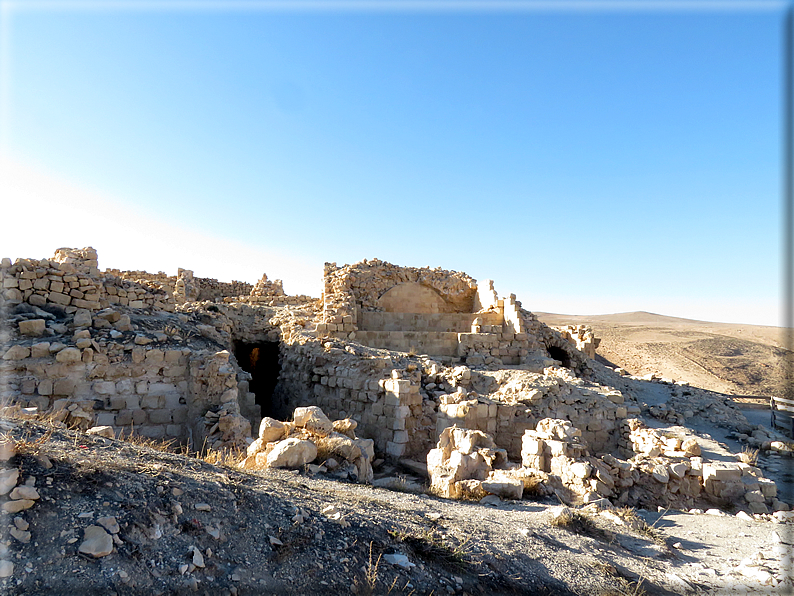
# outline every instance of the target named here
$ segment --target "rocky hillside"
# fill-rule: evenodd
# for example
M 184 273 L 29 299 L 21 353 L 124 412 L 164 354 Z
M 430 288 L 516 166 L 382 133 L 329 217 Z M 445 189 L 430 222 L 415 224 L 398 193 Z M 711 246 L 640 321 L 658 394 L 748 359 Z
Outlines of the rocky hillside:
M 743 513 L 733 516 L 714 510 L 713 515 L 673 512 L 665 519 L 658 513 L 591 506 L 569 510 L 550 499 L 502 501 L 492 495 L 481 502 L 452 502 L 421 493 L 401 492 L 313 476 L 308 472 L 271 469 L 252 473 L 190 457 L 27 420 L 1 419 L 0 456 L 5 462 L 0 479 L 6 535 L 0 554 L 0 588 L 6 594 L 286 594 L 640 594 L 681 594 L 716 590 L 728 593 L 741 586 L 762 589 L 779 581 L 774 548 L 780 550 L 786 511 L 754 520 Z M 400 471 L 376 466 L 376 476 Z
M 783 385 L 782 361 L 785 356 L 793 357 L 786 349 L 786 330 L 775 327 L 704 322 L 640 312 L 605 315 L 567 315 L 535 312 L 540 320 L 551 326 L 578 325 L 590 325 L 597 337 L 601 338 L 598 354 L 602 362 L 623 368 L 632 374 L 640 376 L 654 372 L 666 377 L 687 382 L 695 386 L 736 396 L 768 396 L 782 393 Z

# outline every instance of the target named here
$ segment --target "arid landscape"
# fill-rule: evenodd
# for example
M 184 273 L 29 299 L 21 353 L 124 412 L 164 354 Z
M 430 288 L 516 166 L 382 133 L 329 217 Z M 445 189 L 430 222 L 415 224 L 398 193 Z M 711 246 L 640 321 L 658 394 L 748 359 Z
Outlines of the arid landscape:
M 635 312 L 604 315 L 570 315 L 535 312 L 539 319 L 550 326 L 589 324 L 601 342 L 598 349 L 598 360 L 603 363 L 623 368 L 632 375 L 642 376 L 649 373 L 657 373 L 663 377 L 687 382 L 695 386 L 735 396 L 754 397 L 768 397 L 782 392 L 783 380 L 782 359 L 786 352 L 786 331 L 779 327 L 706 322 L 642 312 Z M 788 330 L 788 341 L 791 342 L 792 330 Z

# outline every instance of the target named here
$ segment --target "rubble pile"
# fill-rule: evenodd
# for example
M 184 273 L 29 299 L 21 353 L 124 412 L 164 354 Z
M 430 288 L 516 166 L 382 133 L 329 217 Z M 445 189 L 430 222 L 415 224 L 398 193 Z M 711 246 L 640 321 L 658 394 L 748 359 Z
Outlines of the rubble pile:
M 371 483 L 373 477 L 372 462 L 374 458 L 374 440 L 357 438 L 355 434 L 356 421 L 349 418 L 332 422 L 321 409 L 315 406 L 295 408 L 292 422 L 283 422 L 267 417 L 263 418 L 260 425 L 258 438 L 247 447 L 247 457 L 238 465 L 244 470 L 256 470 L 268 468 L 298 468 L 319 462 L 312 471 L 317 472 L 331 471 L 338 477 L 345 477 L 361 483 Z
M 592 456 L 582 438 L 582 433 L 568 421 L 547 418 L 538 422 L 537 427 L 524 433 L 521 466 L 508 461 L 506 452 L 496 448 L 492 438 L 484 432 L 451 427 L 443 431 L 436 448 L 429 452 L 427 458 L 432 490 L 437 494 L 449 498 L 478 498 L 488 494 L 521 498 L 524 487 L 540 484 L 570 505 L 609 499 L 613 504 L 646 507 L 666 506 L 689 508 L 702 501 L 723 505 L 733 503 L 755 514 L 768 513 L 770 507 L 775 510 L 787 510 L 789 506 L 777 500 L 777 489 L 774 482 L 763 477 L 761 470 L 748 464 L 739 462 L 703 461 L 696 438 L 678 439 L 665 437 L 634 419 L 626 420 L 622 426 L 623 450 L 632 452 L 626 460 L 608 454 L 598 457 Z

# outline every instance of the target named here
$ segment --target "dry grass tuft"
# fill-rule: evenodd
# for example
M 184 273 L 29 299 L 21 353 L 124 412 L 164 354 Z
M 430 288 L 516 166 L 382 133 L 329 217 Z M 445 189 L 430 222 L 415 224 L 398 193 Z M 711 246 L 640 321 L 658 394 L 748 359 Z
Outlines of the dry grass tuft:
M 554 527 L 561 528 L 578 534 L 590 536 L 602 540 L 608 540 L 612 537 L 604 530 L 599 528 L 591 516 L 587 514 L 574 510 L 566 509 L 559 514 L 552 518 L 550 524 Z
M 393 538 L 407 545 L 414 553 L 425 561 L 439 563 L 444 567 L 459 570 L 465 570 L 473 564 L 470 556 L 471 536 L 467 536 L 465 540 L 457 544 L 453 544 L 448 539 L 442 538 L 435 529 L 427 530 L 421 535 L 404 532 L 394 533 L 389 533 Z
M 758 461 L 759 453 L 759 449 L 748 447 L 750 446 L 745 446 L 739 454 L 737 454 L 737 458 L 742 462 L 752 466 L 756 466 Z
M 246 458 L 246 453 L 243 451 L 239 451 L 227 449 L 221 450 L 208 450 L 202 455 L 201 459 L 208 464 L 232 468 L 236 470 L 238 465 Z

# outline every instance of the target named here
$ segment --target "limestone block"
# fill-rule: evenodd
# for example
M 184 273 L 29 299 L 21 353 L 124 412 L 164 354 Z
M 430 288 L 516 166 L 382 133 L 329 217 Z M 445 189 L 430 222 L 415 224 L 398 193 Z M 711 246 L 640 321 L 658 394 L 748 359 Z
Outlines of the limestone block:
M 38 387 L 38 391 L 39 395 L 46 396 L 52 395 L 53 389 L 53 384 L 51 380 L 47 379 L 44 379 L 39 382 Z
M 355 439 L 355 434 L 354 432 L 356 428 L 358 423 L 351 418 L 346 418 L 341 420 L 337 420 L 333 422 L 333 431 L 345 435 L 352 439 Z M 403 423 L 403 429 L 404 427 L 404 421 Z
M 62 378 L 56 380 L 53 387 L 53 395 L 73 395 L 75 391 L 76 387 L 76 383 L 74 379 L 68 377 Z
M 84 540 L 79 547 L 79 552 L 98 558 L 106 556 L 112 553 L 113 549 L 113 541 L 112 537 L 102 526 L 92 525 L 86 528 L 84 534 Z
M 497 477 L 497 478 L 485 480 L 481 482 L 482 489 L 487 493 L 497 495 L 502 498 L 509 499 L 519 500 L 523 497 L 524 484 L 521 480 L 504 477 Z
M 26 347 L 18 345 L 13 345 L 7 350 L 3 356 L 3 360 L 15 361 L 24 359 L 30 356 L 31 350 Z
M 80 362 L 82 355 L 79 349 L 71 347 L 67 347 L 60 351 L 56 355 L 56 360 L 61 363 L 71 363 Z
M 313 461 L 317 456 L 317 447 L 310 441 L 293 438 L 288 438 L 276 443 L 266 458 L 268 467 L 277 467 L 296 468 Z
M 46 321 L 43 319 L 30 319 L 28 320 L 23 320 L 19 322 L 19 331 L 21 335 L 34 337 L 38 337 L 44 334 L 46 327 Z
M 90 327 L 93 321 L 91 311 L 87 309 L 82 308 L 77 310 L 74 314 L 73 325 L 76 327 Z
M 149 395 L 141 397 L 141 407 L 145 409 L 155 409 L 160 407 L 160 398 L 157 396 L 150 396 Z
M 172 421 L 172 415 L 170 410 L 164 409 L 156 409 L 149 412 L 149 421 L 154 424 L 170 424 Z
M 684 462 L 677 463 L 669 464 L 668 469 L 671 477 L 676 479 L 680 479 L 684 477 L 689 469 L 690 466 Z
M 174 408 L 172 412 L 173 422 L 176 424 L 184 424 L 187 420 L 188 410 L 188 406 L 179 406 L 181 407 Z
M 574 462 L 569 466 L 570 474 L 572 477 L 580 479 L 585 479 L 589 477 L 592 470 L 592 468 L 590 464 L 586 462 Z
M 777 488 L 776 483 L 772 480 L 764 478 L 759 478 L 758 482 L 760 490 L 765 498 L 775 498 L 777 495 Z
M 115 421 L 115 426 L 129 426 L 133 421 L 132 412 L 129 410 L 121 410 L 116 414 Z
M 88 429 L 85 434 L 92 435 L 96 435 L 108 438 L 115 438 L 115 434 L 111 425 L 99 425 L 98 425 Z M 97 422 L 100 422 L 100 417 L 98 415 Z
M 738 463 L 726 462 L 709 462 L 702 465 L 704 483 L 709 480 L 732 481 L 740 481 L 742 477 L 742 471 Z
M 258 436 L 264 444 L 270 442 L 280 441 L 287 436 L 289 429 L 284 423 L 269 417 L 263 417 L 260 423 Z
M 147 412 L 141 409 L 137 409 L 132 411 L 132 416 L 133 424 L 139 426 L 144 424 L 147 420 Z
M 95 426 L 113 426 L 115 423 L 115 412 L 99 412 L 96 417 Z
M 386 446 L 386 451 L 387 455 L 394 457 L 401 457 L 405 455 L 407 451 L 407 443 L 396 443 L 391 441 L 387 441 Z
M 682 442 L 681 446 L 681 450 L 685 452 L 689 457 L 696 456 L 700 456 L 701 452 L 700 446 L 697 441 L 694 437 L 689 437 Z
M 31 358 L 41 358 L 48 357 L 50 353 L 49 349 L 51 344 L 48 342 L 40 342 L 31 346 Z
M 101 395 L 115 395 L 116 391 L 116 387 L 114 381 L 94 381 L 93 388 L 95 392 Z
M 300 407 L 295 409 L 293 415 L 293 422 L 295 426 L 303 428 L 320 435 L 326 435 L 333 431 L 333 424 L 319 407 L 315 406 L 309 406 L 307 407 Z
M 153 383 L 149 383 L 148 390 L 148 395 L 157 395 L 155 396 L 165 395 L 170 393 L 174 393 L 178 390 L 175 385 L 170 383 L 151 382 Z M 148 361 L 148 354 L 147 359 Z

